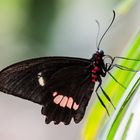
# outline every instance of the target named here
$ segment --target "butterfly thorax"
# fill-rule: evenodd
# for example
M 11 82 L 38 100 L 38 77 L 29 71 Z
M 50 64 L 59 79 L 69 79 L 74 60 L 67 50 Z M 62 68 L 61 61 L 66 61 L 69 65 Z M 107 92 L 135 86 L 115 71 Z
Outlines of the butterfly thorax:
M 102 75 L 103 78 L 106 74 L 104 60 L 103 62 L 104 52 L 102 51 L 98 51 L 94 54 L 93 55 L 93 56 L 91 60 L 92 61 L 91 64 L 92 62 L 91 67 L 91 72 L 92 78 L 91 78 L 93 83 L 94 83 L 100 79 Z

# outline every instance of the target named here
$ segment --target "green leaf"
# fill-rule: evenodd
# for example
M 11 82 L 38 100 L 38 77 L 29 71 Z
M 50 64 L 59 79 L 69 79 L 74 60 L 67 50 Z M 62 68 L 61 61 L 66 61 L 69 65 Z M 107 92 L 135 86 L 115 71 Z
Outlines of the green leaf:
M 127 132 L 131 123 L 133 115 L 132 110 L 130 109 L 132 105 L 132 99 L 135 97 L 132 97 L 136 94 L 138 87 L 139 89 L 140 81 L 140 72 L 138 73 L 137 73 L 131 82 L 123 96 L 119 102 L 117 106 L 117 108 L 113 115 L 111 117 L 107 125 L 106 126 L 106 130 L 104 131 L 104 135 L 102 135 L 102 139 L 112 140 L 113 139 L 117 137 L 117 139 L 125 139 L 126 135 Z M 130 110 L 132 111 L 129 111 Z

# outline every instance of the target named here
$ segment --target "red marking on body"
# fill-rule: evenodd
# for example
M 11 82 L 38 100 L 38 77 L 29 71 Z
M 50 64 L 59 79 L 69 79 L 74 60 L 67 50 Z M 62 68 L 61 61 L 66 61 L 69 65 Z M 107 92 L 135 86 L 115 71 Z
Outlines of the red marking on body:
M 93 68 L 92 72 L 95 73 L 96 72 Z
M 101 68 L 96 66 L 94 69 L 96 70 L 94 71 L 99 71 L 100 69 Z
M 98 76 L 93 74 L 92 76 L 94 79 L 98 78 L 96 77 Z
M 92 79 L 92 82 L 95 83 L 97 81 L 94 79 Z
M 99 61 L 96 61 L 97 64 L 99 64 Z
M 95 66 L 97 67 L 93 68 L 92 72 L 95 73 L 98 71 L 100 71 L 100 67 Z

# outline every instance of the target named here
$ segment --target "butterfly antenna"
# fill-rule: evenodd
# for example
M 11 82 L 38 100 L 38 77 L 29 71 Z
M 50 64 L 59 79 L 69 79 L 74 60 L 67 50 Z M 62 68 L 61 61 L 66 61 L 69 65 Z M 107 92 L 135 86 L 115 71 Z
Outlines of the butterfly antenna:
M 98 27 L 98 31 L 96 39 L 96 46 L 99 51 L 98 43 L 100 30 L 100 25 L 98 20 L 95 20 L 96 24 L 97 22 Z
M 116 15 L 114 9 L 113 11 L 113 18 L 110 24 L 102 36 L 97 46 L 98 51 L 99 50 L 99 46 L 100 46 L 102 40 L 106 34 L 108 30 L 109 30 L 113 23 Z M 98 24 L 98 23 L 97 22 L 97 24 Z

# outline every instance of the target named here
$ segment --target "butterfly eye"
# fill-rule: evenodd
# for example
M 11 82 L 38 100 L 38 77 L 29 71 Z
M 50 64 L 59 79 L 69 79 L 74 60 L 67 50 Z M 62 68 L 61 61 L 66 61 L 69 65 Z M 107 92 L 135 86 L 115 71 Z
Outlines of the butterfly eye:
M 103 56 L 104 55 L 104 51 L 103 50 L 99 50 L 99 54 Z

